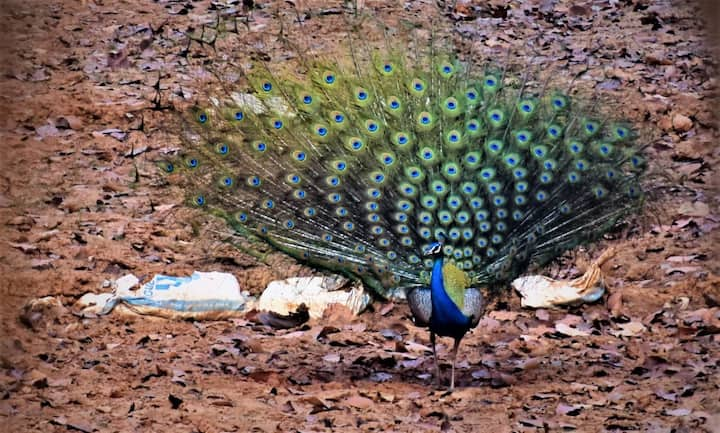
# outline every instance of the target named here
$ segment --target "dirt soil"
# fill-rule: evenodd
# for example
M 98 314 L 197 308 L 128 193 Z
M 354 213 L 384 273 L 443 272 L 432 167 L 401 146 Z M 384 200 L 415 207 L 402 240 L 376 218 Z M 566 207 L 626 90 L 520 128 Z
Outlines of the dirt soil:
M 207 89 L 202 57 L 179 57 L 185 30 L 209 21 L 215 7 L 209 1 L 137 0 L 35 1 L 5 0 L 2 15 L 0 99 L 5 107 L 0 123 L 0 424 L 6 432 L 319 432 L 323 431 L 444 432 L 579 431 L 720 432 L 720 212 L 717 79 L 708 32 L 717 31 L 712 12 L 691 2 L 613 1 L 497 1 L 419 2 L 367 1 L 364 7 L 394 26 L 401 17 L 426 24 L 430 17 L 466 36 L 458 45 L 475 53 L 499 52 L 535 39 L 536 63 L 551 70 L 556 59 L 565 61 L 558 73 L 588 71 L 575 85 L 599 91 L 618 106 L 615 111 L 648 130 L 649 194 L 643 216 L 633 218 L 598 244 L 565 256 L 543 272 L 560 277 L 573 277 L 610 246 L 619 252 L 603 266 L 608 295 L 595 304 L 559 310 L 523 310 L 516 294 L 509 291 L 491 304 L 479 327 L 465 338 L 459 354 L 458 387 L 452 394 L 435 387 L 428 332 L 413 326 L 406 305 L 374 301 L 371 310 L 355 318 L 340 309 L 290 330 L 276 330 L 257 323 L 253 316 L 224 321 L 196 322 L 121 316 L 83 317 L 72 304 L 86 292 L 102 292 L 103 283 L 131 272 L 146 281 L 157 273 L 187 275 L 194 270 L 224 270 L 236 274 L 243 288 L 257 295 L 272 279 L 316 273 L 277 253 L 261 264 L 214 237 L 215 220 L 182 205 L 182 193 L 159 178 L 154 161 L 169 147 L 162 129 L 165 110 L 152 110 L 153 86 L 159 77 L 164 94 L 181 91 L 191 95 Z M 235 7 L 253 14 L 250 35 L 239 48 L 277 55 L 275 9 L 290 14 L 297 3 L 309 39 L 332 47 L 350 12 L 341 2 L 288 2 L 244 1 Z M 449 376 L 449 340 L 439 345 L 443 374 Z M 54 297 L 46 303 L 25 304 L 41 297 Z

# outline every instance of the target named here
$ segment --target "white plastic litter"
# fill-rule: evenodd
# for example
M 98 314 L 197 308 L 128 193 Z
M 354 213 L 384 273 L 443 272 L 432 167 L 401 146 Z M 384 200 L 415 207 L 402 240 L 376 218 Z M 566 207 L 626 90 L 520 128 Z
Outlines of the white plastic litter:
M 370 297 L 364 290 L 363 286 L 358 283 L 353 283 L 349 291 L 339 289 L 344 286 L 346 281 L 341 281 L 335 277 L 312 277 L 291 278 L 284 280 L 271 282 L 262 294 L 259 300 L 258 309 L 273 312 L 284 315 L 295 312 L 300 305 L 304 304 L 308 307 L 311 318 L 320 318 L 325 310 L 332 304 L 341 304 L 348 308 L 356 315 L 363 311 L 369 305 Z
M 604 253 L 593 263 L 589 267 L 583 276 L 570 280 L 556 280 L 543 276 L 534 275 L 517 278 L 511 283 L 512 287 L 521 294 L 521 306 L 532 308 L 549 308 L 584 303 L 594 302 L 601 298 L 605 292 L 602 273 L 600 266 L 616 253 L 611 249 Z
M 123 312 L 130 312 L 143 315 L 151 315 L 169 318 L 190 318 L 214 320 L 237 316 L 246 310 L 251 298 L 241 292 L 237 279 L 232 274 L 217 272 L 195 272 L 189 277 L 180 277 L 161 275 L 156 275 L 151 281 L 136 289 L 138 281 L 134 275 L 126 275 L 113 283 L 113 293 L 85 294 L 78 302 L 84 313 L 107 314 L 118 306 L 122 307 Z

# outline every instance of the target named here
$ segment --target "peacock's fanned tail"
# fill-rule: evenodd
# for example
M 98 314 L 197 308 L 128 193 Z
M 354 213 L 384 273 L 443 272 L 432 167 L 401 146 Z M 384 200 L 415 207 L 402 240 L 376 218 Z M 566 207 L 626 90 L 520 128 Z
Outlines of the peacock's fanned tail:
M 315 266 L 357 277 L 384 294 L 388 288 L 426 283 L 432 263 L 420 256 L 424 247 L 440 237 L 445 237 L 445 256 L 481 284 L 499 284 L 523 272 L 530 263 L 544 263 L 578 244 L 596 239 L 641 202 L 639 179 L 644 163 L 635 143 L 637 136 L 628 124 L 614 121 L 558 89 L 531 90 L 525 80 L 511 79 L 501 67 L 469 67 L 448 50 L 431 43 L 425 53 L 406 56 L 387 48 L 373 49 L 354 38 L 334 58 L 298 55 L 298 61 L 279 64 L 256 62 L 241 74 L 247 78 L 247 88 L 230 91 L 188 111 L 181 121 L 184 149 L 179 161 L 163 163 L 166 170 L 182 174 L 192 204 L 220 214 L 237 232 L 261 238 L 278 249 Z

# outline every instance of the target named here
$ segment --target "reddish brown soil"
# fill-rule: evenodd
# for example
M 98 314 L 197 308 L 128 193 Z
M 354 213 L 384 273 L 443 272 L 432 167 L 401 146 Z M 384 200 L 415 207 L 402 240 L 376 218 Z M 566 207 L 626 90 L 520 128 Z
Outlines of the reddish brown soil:
M 101 291 L 102 282 L 131 272 L 146 280 L 156 273 L 180 274 L 217 268 L 235 273 L 244 288 L 257 293 L 272 279 L 314 272 L 276 253 L 263 265 L 219 242 L 208 228 L 218 223 L 180 205 L 183 194 L 159 181 L 153 162 L 168 144 L 159 129 L 165 113 L 147 110 L 159 69 L 170 91 L 182 83 L 190 92 L 200 88 L 195 71 L 157 43 L 181 38 L 174 32 L 207 17 L 208 2 L 138 1 L 6 1 L 3 5 L 1 100 L 5 109 L 0 124 L 0 424 L 9 432 L 115 432 L 458 431 L 574 431 L 720 432 L 720 308 L 720 224 L 718 178 L 717 82 L 703 18 L 711 15 L 690 2 L 575 2 L 538 0 L 527 2 L 460 2 L 450 14 L 441 14 L 434 2 L 408 2 L 417 21 L 431 13 L 447 25 L 471 26 L 473 39 L 464 43 L 476 51 L 519 44 L 531 34 L 590 67 L 589 79 L 579 85 L 602 89 L 624 115 L 645 126 L 653 140 L 648 152 L 654 177 L 643 217 L 634 219 L 600 244 L 565 257 L 547 271 L 557 276 L 574 275 L 609 245 L 620 252 L 603 266 L 610 296 L 597 304 L 556 311 L 523 310 L 512 292 L 493 304 L 478 328 L 464 339 L 459 358 L 458 389 L 449 394 L 434 387 L 427 331 L 413 327 L 405 305 L 374 304 L 374 310 L 353 318 L 339 312 L 295 330 L 275 331 L 245 319 L 197 323 L 121 317 L 84 318 L 74 314 L 73 301 L 88 291 Z M 305 28 L 316 40 L 331 40 L 344 23 L 339 2 L 303 2 L 301 7 L 314 13 Z M 375 1 L 366 6 L 393 24 L 404 11 L 392 1 Z M 274 28 L 269 10 L 290 7 L 291 2 L 273 2 L 273 6 L 255 11 L 256 25 Z M 51 295 L 63 305 L 28 310 L 25 301 Z M 443 341 L 439 352 L 446 361 L 449 341 Z

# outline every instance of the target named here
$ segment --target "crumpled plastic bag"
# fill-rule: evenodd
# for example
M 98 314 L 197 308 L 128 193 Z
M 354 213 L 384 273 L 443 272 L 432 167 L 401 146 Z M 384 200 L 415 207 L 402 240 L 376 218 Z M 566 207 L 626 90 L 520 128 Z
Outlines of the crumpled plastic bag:
M 158 316 L 173 319 L 185 319 L 190 318 L 206 320 L 217 320 L 241 315 L 247 310 L 252 298 L 241 292 L 238 281 L 232 274 L 217 272 L 194 272 L 190 277 L 182 277 L 157 275 L 149 282 L 136 289 L 139 280 L 133 275 L 127 275 L 114 282 L 113 293 L 93 294 L 89 293 L 80 298 L 77 303 L 82 309 L 83 313 L 102 315 L 107 314 L 117 308 L 122 313 Z
M 590 265 L 584 275 L 571 280 L 556 280 L 548 277 L 537 275 L 526 276 L 515 279 L 510 285 L 521 294 L 521 306 L 532 308 L 551 308 L 577 304 L 594 302 L 601 298 L 605 292 L 605 287 L 603 281 L 603 276 L 600 266 L 616 254 L 614 249 L 609 249 Z
M 351 282 L 349 291 L 341 289 L 346 287 L 348 280 L 341 277 L 316 277 L 289 278 L 285 280 L 271 282 L 260 297 L 257 308 L 261 310 L 274 312 L 279 314 L 286 315 L 297 310 L 300 305 L 305 304 L 309 311 L 310 318 L 320 318 L 327 307 L 333 304 L 340 304 L 348 308 L 355 316 L 363 311 L 372 299 L 364 290 L 362 284 Z

